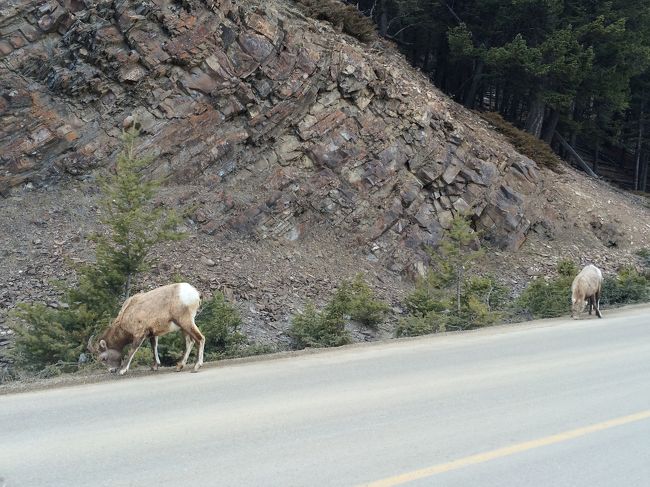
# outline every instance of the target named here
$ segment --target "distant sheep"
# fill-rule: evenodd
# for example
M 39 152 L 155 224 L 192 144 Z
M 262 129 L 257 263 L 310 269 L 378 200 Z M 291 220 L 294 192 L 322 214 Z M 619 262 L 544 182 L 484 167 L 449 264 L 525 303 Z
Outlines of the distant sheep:
M 591 315 L 594 307 L 598 318 L 602 318 L 599 307 L 603 278 L 601 270 L 596 266 L 589 264 L 583 268 L 573 281 L 572 286 L 572 318 L 577 319 L 580 313 L 584 310 L 585 302 L 589 303 L 589 315 Z

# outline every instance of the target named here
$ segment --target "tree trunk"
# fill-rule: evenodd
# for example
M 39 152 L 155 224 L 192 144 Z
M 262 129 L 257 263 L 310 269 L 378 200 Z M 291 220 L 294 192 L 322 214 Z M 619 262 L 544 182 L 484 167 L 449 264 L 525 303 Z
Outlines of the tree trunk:
M 648 154 L 644 152 L 643 157 L 643 162 L 641 172 L 641 185 L 639 189 L 645 193 L 647 191 L 648 187 Z
M 640 190 L 644 192 L 648 191 L 647 190 L 648 170 L 649 166 L 649 161 L 648 154 L 644 152 L 643 161 L 641 175 L 641 181 Z
M 553 137 L 557 127 L 559 121 L 560 115 L 559 111 L 551 109 L 551 115 L 544 130 L 544 133 L 542 139 L 550 145 L 552 143 Z
M 587 173 L 592 177 L 597 178 L 597 176 L 592 170 L 589 166 L 577 153 L 570 144 L 566 142 L 560 134 L 556 132 L 555 136 L 560 143 L 561 143 L 564 148 Z
M 640 181 L 640 170 L 641 152 L 643 140 L 643 135 L 644 129 L 643 122 L 644 112 L 644 108 L 643 103 L 641 106 L 638 124 L 638 135 L 636 147 L 635 162 L 634 191 L 639 191 Z
M 471 84 L 464 97 L 463 104 L 472 110 L 475 106 L 476 97 L 479 85 L 482 77 L 484 66 L 484 61 L 480 59 L 476 63 L 475 67 L 473 71 L 473 75 Z
M 379 32 L 382 37 L 386 37 L 388 25 L 388 15 L 385 9 L 382 9 L 379 20 Z
M 528 113 L 525 125 L 525 131 L 535 136 L 540 139 L 544 117 L 545 104 L 540 95 L 536 93 L 531 96 Z

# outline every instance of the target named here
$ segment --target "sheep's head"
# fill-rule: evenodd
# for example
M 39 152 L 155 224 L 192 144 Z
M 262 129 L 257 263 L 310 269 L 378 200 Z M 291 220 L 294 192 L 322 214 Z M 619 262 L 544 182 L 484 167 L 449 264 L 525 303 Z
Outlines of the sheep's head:
M 100 340 L 98 348 L 99 350 L 98 360 L 103 363 L 108 367 L 109 372 L 115 373 L 121 364 L 122 356 L 121 352 L 115 349 L 108 348 L 104 340 Z
M 119 350 L 108 348 L 105 340 L 102 338 L 96 346 L 92 346 L 92 336 L 88 343 L 88 349 L 97 360 L 107 366 L 108 370 L 113 373 L 116 372 L 122 361 L 122 354 Z
M 577 299 L 572 299 L 571 314 L 571 318 L 576 319 L 578 319 L 580 314 L 583 310 L 585 305 L 585 301 Z

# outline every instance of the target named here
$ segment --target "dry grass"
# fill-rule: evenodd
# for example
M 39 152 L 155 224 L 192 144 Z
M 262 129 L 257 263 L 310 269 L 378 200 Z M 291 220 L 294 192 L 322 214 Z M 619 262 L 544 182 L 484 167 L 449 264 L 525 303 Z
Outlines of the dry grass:
M 519 129 L 507 121 L 497 112 L 478 112 L 476 113 L 493 125 L 497 131 L 506 136 L 512 145 L 521 153 L 533 160 L 541 166 L 545 166 L 557 172 L 561 172 L 563 162 L 561 158 L 555 154 L 547 143 L 526 132 Z
M 318 20 L 323 20 L 331 23 L 335 29 L 341 31 L 354 37 L 362 42 L 367 43 L 377 39 L 377 35 L 374 22 L 369 18 L 363 15 L 356 7 L 344 3 L 338 0 L 297 0 L 304 8 L 305 12 L 308 16 Z

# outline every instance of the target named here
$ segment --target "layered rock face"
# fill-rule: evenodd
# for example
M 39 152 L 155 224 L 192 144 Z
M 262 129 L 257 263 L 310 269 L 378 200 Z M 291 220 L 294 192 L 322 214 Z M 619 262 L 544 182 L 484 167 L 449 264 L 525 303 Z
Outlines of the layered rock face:
M 8 0 L 0 21 L 0 191 L 5 195 L 21 183 L 54 184 L 62 177 L 82 177 L 115 160 L 123 127 L 138 123 L 142 130 L 140 153 L 155 155 L 151 174 L 167 177 L 170 184 L 199 186 L 196 196 L 188 196 L 181 204 L 195 203 L 192 217 L 208 235 L 230 228 L 259 238 L 272 237 L 301 240 L 315 225 L 332 224 L 357 237 L 358 244 L 367 246 L 368 255 L 401 272 L 407 268 L 412 251 L 437 242 L 455 213 L 470 214 L 477 225 L 498 247 L 516 249 L 521 245 L 536 212 L 533 203 L 539 189 L 536 164 L 513 150 L 480 119 L 449 101 L 386 44 L 365 45 L 303 15 L 293 3 L 219 0 L 50 0 L 46 1 Z

